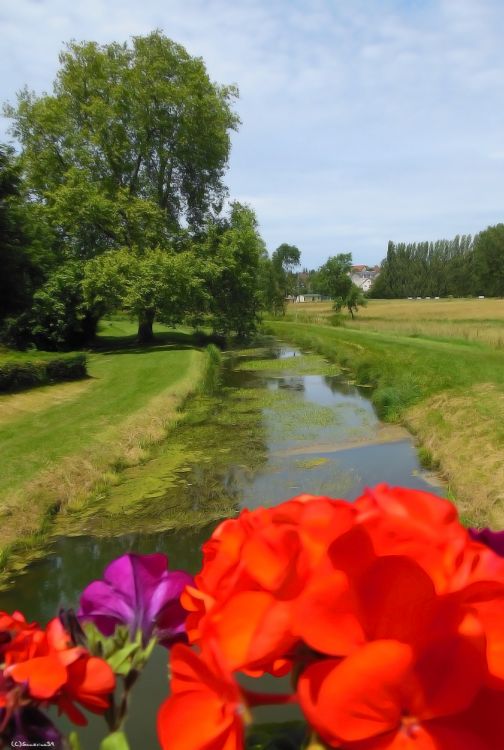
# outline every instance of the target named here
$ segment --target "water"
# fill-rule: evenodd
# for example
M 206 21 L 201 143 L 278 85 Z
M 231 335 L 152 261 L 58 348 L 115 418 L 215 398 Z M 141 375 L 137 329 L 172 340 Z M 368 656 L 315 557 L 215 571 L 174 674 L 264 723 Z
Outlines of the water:
M 143 553 L 161 551 L 169 555 L 171 566 L 196 572 L 201 564 L 201 543 L 207 538 L 218 519 L 234 514 L 241 508 L 276 503 L 303 492 L 355 499 L 365 487 L 381 481 L 440 492 L 421 469 L 411 439 L 401 428 L 381 425 L 365 390 L 352 385 L 330 364 L 315 356 L 302 356 L 298 350 L 277 343 L 264 350 L 233 357 L 224 372 L 223 392 L 214 397 L 199 396 L 192 406 L 190 419 L 179 426 L 149 464 L 125 471 L 124 481 L 93 507 L 60 519 L 57 536 L 47 557 L 32 564 L 10 590 L 0 593 L 0 608 L 9 611 L 20 609 L 30 619 L 46 622 L 63 606 L 75 606 L 82 587 L 101 574 L 107 562 L 130 549 Z M 136 689 L 128 730 L 133 750 L 156 747 L 155 711 L 166 691 L 166 652 L 159 648 Z M 102 720 L 93 718 L 82 736 L 83 750 L 95 750 L 103 733 Z

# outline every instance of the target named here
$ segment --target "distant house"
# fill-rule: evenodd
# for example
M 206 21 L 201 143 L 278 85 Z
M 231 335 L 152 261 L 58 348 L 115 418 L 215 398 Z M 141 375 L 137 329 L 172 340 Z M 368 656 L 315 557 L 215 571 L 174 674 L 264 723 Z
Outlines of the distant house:
M 378 266 L 371 268 L 364 265 L 355 265 L 351 267 L 350 276 L 352 282 L 364 292 L 368 292 L 371 288 L 374 281 L 379 274 L 380 270 Z
M 362 291 L 367 292 L 371 288 L 374 279 L 368 276 L 364 276 L 363 274 L 351 273 L 351 279 L 354 284 L 359 287 Z
M 297 295 L 294 301 L 298 303 L 311 302 L 317 302 L 326 301 L 330 299 L 329 297 L 316 293 L 306 292 Z

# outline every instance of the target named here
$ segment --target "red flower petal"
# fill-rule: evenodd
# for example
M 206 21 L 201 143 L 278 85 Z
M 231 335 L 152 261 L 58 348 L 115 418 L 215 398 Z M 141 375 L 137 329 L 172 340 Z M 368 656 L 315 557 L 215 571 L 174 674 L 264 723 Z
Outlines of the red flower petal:
M 43 700 L 52 698 L 60 689 L 65 684 L 67 677 L 67 671 L 56 656 L 50 656 L 36 657 L 27 661 L 16 664 L 8 668 L 8 675 L 18 683 L 27 683 L 30 694 L 35 698 Z

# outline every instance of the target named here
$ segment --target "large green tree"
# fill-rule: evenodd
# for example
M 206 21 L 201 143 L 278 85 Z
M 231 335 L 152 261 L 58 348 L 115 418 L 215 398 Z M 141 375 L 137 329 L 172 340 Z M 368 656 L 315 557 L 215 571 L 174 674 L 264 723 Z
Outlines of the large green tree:
M 263 303 L 263 297 L 261 289 L 261 267 L 265 251 L 264 243 L 259 233 L 256 216 L 251 208 L 238 202 L 233 202 L 230 207 L 229 216 L 208 229 L 204 245 L 208 271 L 208 278 L 210 293 L 209 320 L 217 333 L 226 335 L 233 332 L 241 339 L 249 337 L 256 329 Z
M 283 243 L 272 253 L 272 261 L 273 267 L 278 277 L 279 281 L 284 297 L 291 293 L 294 289 L 295 279 L 293 272 L 300 264 L 301 256 L 301 252 L 296 246 Z
M 125 248 L 104 253 L 84 263 L 83 295 L 86 309 L 93 310 L 98 317 L 119 307 L 139 317 L 139 340 L 147 343 L 152 337 L 152 328 L 155 318 L 172 326 L 184 322 L 197 326 L 206 323 L 216 332 L 225 335 L 235 333 L 243 339 L 255 330 L 262 302 L 260 290 L 260 265 L 265 246 L 258 232 L 255 215 L 249 207 L 236 202 L 230 206 L 229 215 L 210 220 L 197 239 L 179 239 L 181 246 L 150 249 L 148 253 L 138 248 Z
M 301 253 L 297 247 L 283 242 L 273 253 L 271 258 L 272 262 L 273 273 L 275 277 L 279 300 L 278 302 L 282 312 L 285 312 L 286 296 L 293 294 L 296 290 L 296 278 L 294 274 L 294 269 L 300 265 Z
M 202 60 L 191 56 L 180 46 L 156 31 L 144 37 L 134 37 L 131 45 L 114 43 L 101 46 L 94 42 L 70 43 L 60 57 L 61 66 L 55 82 L 53 94 L 38 97 L 26 90 L 20 93 L 16 107 L 7 107 L 7 114 L 13 118 L 13 132 L 23 147 L 23 160 L 28 182 L 36 197 L 51 209 L 55 225 L 78 252 L 88 256 L 115 243 L 121 246 L 152 242 L 154 237 L 143 238 L 145 228 L 155 227 L 161 232 L 178 227 L 183 218 L 191 225 L 201 225 L 207 212 L 221 206 L 225 191 L 222 179 L 227 165 L 230 149 L 230 131 L 238 126 L 238 119 L 230 107 L 237 94 L 235 87 L 216 86 L 209 78 Z
M 208 310 L 210 300 L 207 279 L 209 270 L 203 259 L 192 249 L 176 252 L 172 249 L 157 248 L 144 253 L 138 249 L 123 248 L 119 251 L 110 251 L 84 263 L 83 293 L 86 309 L 91 310 L 99 317 L 118 308 L 123 309 L 139 319 L 138 339 L 142 344 L 152 340 L 152 329 L 155 318 L 170 325 L 186 322 L 200 322 Z
M 227 192 L 223 180 L 230 152 L 230 133 L 240 122 L 231 107 L 237 94 L 236 88 L 217 85 L 210 80 L 202 60 L 190 56 L 183 48 L 157 31 L 144 37 L 134 37 L 131 44 L 70 43 L 60 57 L 60 66 L 52 94 L 37 96 L 25 89 L 19 96 L 17 104 L 6 109 L 13 122 L 12 131 L 21 144 L 24 175 L 33 200 L 40 205 L 53 232 L 53 242 L 62 262 L 90 259 L 107 252 L 127 250 L 139 258 L 150 251 L 171 253 L 176 244 L 174 238 L 182 226 L 192 232 L 200 230 L 211 215 L 220 212 Z M 138 310 L 144 338 L 149 337 L 149 309 Z
M 319 268 L 315 285 L 317 289 L 317 291 L 328 296 L 337 304 L 340 300 L 344 301 L 351 290 L 352 284 L 350 277 L 352 258 L 351 254 L 347 253 L 329 257 L 325 264 Z
M 260 284 L 265 308 L 277 316 L 285 313 L 286 297 L 296 291 L 297 279 L 293 270 L 300 265 L 301 253 L 296 246 L 283 243 L 272 253 L 271 259 L 266 252 L 261 261 L 260 275 L 261 279 Z

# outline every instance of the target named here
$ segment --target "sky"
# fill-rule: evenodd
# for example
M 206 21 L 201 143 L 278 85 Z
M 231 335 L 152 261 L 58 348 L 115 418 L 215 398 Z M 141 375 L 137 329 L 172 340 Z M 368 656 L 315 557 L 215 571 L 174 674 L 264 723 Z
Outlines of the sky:
M 17 91 L 26 85 L 37 93 L 50 92 L 58 66 L 58 53 L 68 40 L 124 41 L 157 28 L 204 60 L 212 80 L 222 84 L 237 83 L 241 95 L 236 107 L 243 124 L 234 136 L 227 182 L 232 198 L 249 203 L 256 211 L 262 235 L 270 252 L 284 241 L 300 248 L 303 266 L 314 268 L 336 253 L 351 252 L 355 263 L 377 264 L 385 255 L 388 241 L 424 241 L 475 232 L 504 219 L 504 47 L 502 43 L 504 4 L 501 0 L 146 0 L 15 0 L 0 0 L 0 101 L 14 102 Z M 0 140 L 7 140 L 7 120 L 0 118 Z

